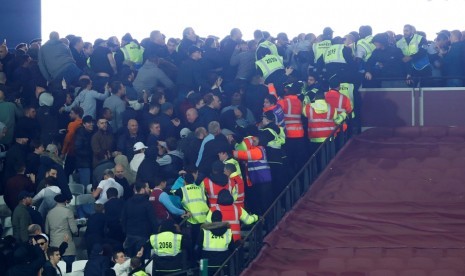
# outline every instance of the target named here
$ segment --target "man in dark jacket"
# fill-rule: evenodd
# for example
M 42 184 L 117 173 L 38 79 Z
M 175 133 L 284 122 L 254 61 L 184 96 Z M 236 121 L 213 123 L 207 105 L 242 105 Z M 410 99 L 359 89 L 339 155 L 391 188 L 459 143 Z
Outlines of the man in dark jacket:
M 158 149 L 156 146 L 151 146 L 146 149 L 145 154 L 144 160 L 141 163 L 138 169 L 136 179 L 137 181 L 146 182 L 152 181 L 158 174 L 159 172 L 159 164 L 157 163 Z
M 24 163 L 18 163 L 15 169 L 17 173 L 16 175 L 9 178 L 5 185 L 4 194 L 4 199 L 6 204 L 10 209 L 12 213 L 18 204 L 17 198 L 21 191 L 25 190 L 31 193 L 35 192 L 35 184 L 34 186 L 35 177 L 33 176 L 29 177 L 25 175 L 25 167 Z
M 58 247 L 49 247 L 46 252 L 48 259 L 48 261 L 44 264 L 43 269 L 42 276 L 59 276 L 63 273 L 58 265 L 57 265 L 61 258 L 61 256 L 60 251 Z
M 208 127 L 208 124 L 213 121 L 220 121 L 220 115 L 219 111 L 221 108 L 221 101 L 218 96 L 215 95 L 211 93 L 209 93 L 204 96 L 205 107 L 204 105 L 199 111 L 199 116 L 202 123 L 204 127 Z
M 76 168 L 78 169 L 80 178 L 80 183 L 85 187 L 90 184 L 91 178 L 91 173 L 93 153 L 92 151 L 91 142 L 92 136 L 94 132 L 94 124 L 91 115 L 85 115 L 82 120 L 82 126 L 77 129 L 75 137 Z
M 205 176 L 209 174 L 211 170 L 211 167 L 214 161 L 218 160 L 218 148 L 230 147 L 227 139 L 221 132 L 220 126 L 218 122 L 214 121 L 209 124 L 208 130 L 210 134 L 214 138 L 210 138 L 208 141 L 204 143 L 199 152 L 199 156 L 197 160 L 199 171 L 201 173 Z M 209 138 L 207 136 L 205 139 Z
M 177 118 L 172 118 L 174 110 L 173 104 L 167 102 L 161 105 L 161 113 L 157 116 L 157 120 L 160 124 L 161 131 L 160 140 L 164 140 L 169 137 L 173 137 L 178 138 L 178 136 L 180 129 L 180 120 Z
M 127 235 L 123 245 L 125 250 L 128 254 L 128 256 L 135 256 L 140 249 L 146 242 L 149 238 L 151 234 L 156 232 L 157 226 L 156 220 L 152 205 L 150 204 L 148 196 L 150 191 L 148 183 L 140 182 L 136 182 L 134 189 L 136 193 L 133 197 L 128 200 L 123 210 L 121 219 L 123 231 Z M 149 248 L 144 248 L 144 256 L 148 257 Z
M 211 218 L 212 223 L 205 223 L 201 225 L 201 230 L 197 240 L 197 246 L 196 259 L 208 259 L 208 263 L 209 273 L 213 274 L 224 262 L 229 256 L 231 251 L 234 249 L 234 243 L 232 239 L 232 234 L 229 223 L 222 221 L 222 213 L 219 211 L 213 211 Z
M 142 134 L 139 130 L 139 126 L 137 121 L 133 119 L 130 119 L 127 124 L 127 131 L 126 131 L 119 137 L 117 145 L 117 151 L 121 152 L 123 155 L 127 156 L 129 162 L 131 161 L 134 155 L 134 152 L 133 147 L 137 142 L 141 142 L 145 141 L 145 139 Z
M 36 118 L 37 111 L 35 107 L 34 106 L 30 106 L 25 108 L 24 109 L 24 116 L 18 119 L 18 120 L 15 126 L 15 130 L 28 133 L 28 136 L 29 140 L 40 139 L 41 127 L 37 119 Z
M 375 34 L 372 41 L 376 47 L 366 65 L 366 69 L 365 78 L 370 81 L 370 80 L 378 78 L 392 78 L 392 80 L 381 80 L 381 88 L 395 88 L 408 87 L 404 79 L 407 73 L 408 66 L 402 61 L 403 55 L 401 50 L 395 46 L 389 45 L 388 36 L 386 33 Z
M 11 148 L 7 151 L 5 159 L 4 175 L 4 179 L 3 183 L 5 183 L 8 179 L 16 174 L 15 166 L 19 163 L 26 164 L 26 157 L 28 152 L 28 148 L 27 144 L 28 140 L 27 136 L 27 132 L 15 132 L 16 139 L 15 137 L 15 142 Z M 0 186 L 2 191 L 4 187 L 4 184 Z
M 60 82 L 64 78 L 68 84 L 70 84 L 78 80 L 82 72 L 77 66 L 69 48 L 61 41 L 58 32 L 50 32 L 50 40 L 45 43 L 41 48 L 39 52 L 39 67 L 42 74 L 49 82 Z
M 59 158 L 58 153 L 57 147 L 53 144 L 49 144 L 46 150 L 40 157 L 40 164 L 37 177 L 36 175 L 36 184 L 39 184 L 37 191 L 41 191 L 39 190 L 46 187 L 42 185 L 42 180 L 49 176 L 51 176 L 57 179 L 57 186 L 61 189 L 61 193 L 65 196 L 65 198 L 70 200 L 72 197 L 69 187 L 68 183 L 68 179 L 64 171 L 63 166 L 63 161 Z
M 125 170 L 124 166 L 120 164 L 116 164 L 114 168 L 113 167 L 113 171 L 115 175 L 115 181 L 120 184 L 123 188 L 124 192 L 123 197 L 124 200 L 126 200 L 133 196 L 134 193 L 133 188 L 129 183 L 125 176 L 126 171 Z
M 108 231 L 106 235 L 106 241 L 109 243 L 117 243 L 121 246 L 124 240 L 124 235 L 122 231 L 122 228 L 120 220 L 124 205 L 124 200 L 118 197 L 118 192 L 116 188 L 110 187 L 106 192 L 108 200 L 104 205 L 105 213 L 104 212 L 105 217 L 105 221 Z
M 13 262 L 15 265 L 11 266 L 6 275 L 11 276 L 25 276 L 38 275 L 39 270 L 40 270 L 46 261 L 45 256 L 39 245 L 32 245 L 25 243 L 16 248 L 13 254 Z
M 97 243 L 93 245 L 92 251 L 89 257 L 89 259 L 85 266 L 84 271 L 84 275 L 89 276 L 95 276 L 106 275 L 105 273 L 111 266 L 111 251 L 107 246 L 103 246 Z
M 440 53 L 441 56 L 443 56 L 442 71 L 442 75 L 445 77 L 463 77 L 465 74 L 465 41 L 462 40 L 462 33 L 458 30 L 452 30 L 450 38 L 450 47 L 445 54 Z M 463 87 L 463 79 L 458 78 L 454 79 L 446 79 L 446 86 L 451 87 Z
M 178 77 L 176 83 L 178 87 L 178 101 L 184 100 L 189 91 L 199 92 L 201 90 L 199 88 L 205 89 L 209 86 L 206 81 L 206 75 L 202 67 L 200 60 L 202 57 L 202 53 L 201 49 L 195 46 L 191 46 L 189 49 L 189 57 L 183 62 L 179 72 Z

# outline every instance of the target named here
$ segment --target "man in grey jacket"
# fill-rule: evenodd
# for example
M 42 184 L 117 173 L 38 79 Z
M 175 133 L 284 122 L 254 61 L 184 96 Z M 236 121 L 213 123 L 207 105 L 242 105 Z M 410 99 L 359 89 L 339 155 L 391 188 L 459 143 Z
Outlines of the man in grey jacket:
M 44 77 L 46 79 L 50 82 L 54 82 L 56 83 L 61 82 L 63 78 L 68 84 L 76 82 L 83 72 L 78 68 L 74 59 L 68 46 L 61 41 L 57 32 L 50 32 L 50 40 L 45 43 L 40 49 L 38 63 L 40 71 Z
M 138 93 L 140 98 L 142 95 L 144 89 L 149 92 L 155 87 L 160 84 L 169 89 L 173 89 L 174 85 L 173 81 L 158 67 L 158 62 L 159 60 L 155 53 L 155 51 L 147 52 L 147 59 L 144 64 L 139 70 L 138 74 L 133 83 L 134 88 Z

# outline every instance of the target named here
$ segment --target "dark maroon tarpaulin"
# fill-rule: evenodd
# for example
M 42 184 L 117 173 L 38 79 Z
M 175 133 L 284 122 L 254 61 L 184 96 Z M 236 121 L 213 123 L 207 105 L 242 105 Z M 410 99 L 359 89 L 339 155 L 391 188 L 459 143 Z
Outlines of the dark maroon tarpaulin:
M 353 139 L 338 155 L 294 208 L 265 239 L 266 247 L 242 275 L 367 275 L 436 276 L 465 275 L 465 128 L 432 127 L 391 129 L 371 129 Z

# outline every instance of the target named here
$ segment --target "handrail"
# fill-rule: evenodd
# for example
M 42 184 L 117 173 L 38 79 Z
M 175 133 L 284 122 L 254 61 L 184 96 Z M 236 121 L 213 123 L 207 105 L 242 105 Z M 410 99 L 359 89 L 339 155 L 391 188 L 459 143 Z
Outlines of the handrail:
M 220 267 L 218 269 L 214 275 L 219 276 L 223 274 L 226 267 L 230 270 L 226 275 L 239 275 L 248 264 L 257 256 L 261 249 L 263 239 L 265 235 L 262 230 L 267 226 L 269 231 L 278 224 L 279 219 L 274 219 L 278 216 L 275 209 L 280 206 L 282 201 L 286 201 L 286 212 L 279 214 L 280 218 L 288 211 L 289 211 L 298 199 L 306 190 L 305 188 L 298 191 L 300 192 L 294 195 L 294 202 L 292 203 L 290 199 L 290 194 L 297 185 L 295 184 L 300 184 L 300 177 L 306 176 L 307 170 L 317 169 L 317 173 L 313 175 L 313 181 L 319 173 L 324 170 L 332 157 L 327 155 L 335 155 L 339 149 L 336 148 L 335 142 L 338 137 L 343 137 L 343 142 L 342 146 L 348 138 L 350 126 L 348 132 L 343 132 L 343 124 L 339 124 L 310 157 L 303 167 L 299 170 L 289 183 L 277 197 L 266 211 L 252 227 L 249 232 Z M 197 268 L 190 268 L 182 271 L 173 272 L 170 276 L 181 275 L 192 275 L 200 270 Z M 241 260 L 244 252 L 247 247 L 248 242 L 250 251 L 246 261 Z M 155 254 L 141 268 L 145 270 L 146 266 L 156 258 Z M 323 164 L 318 168 L 317 160 L 319 157 Z M 256 248 L 250 246 L 252 242 L 260 246 Z M 344 121 L 350 125 L 350 116 Z M 311 183 L 302 183 L 309 187 Z M 180 224 L 184 224 L 187 218 L 185 218 Z M 133 275 L 133 271 L 128 275 Z M 274 224 L 272 226 L 269 221 Z
M 227 266 L 230 272 L 226 275 L 239 275 L 243 270 L 258 254 L 261 249 L 263 239 L 266 234 L 263 234 L 263 228 L 267 226 L 269 231 L 278 224 L 280 218 L 273 220 L 279 216 L 282 218 L 286 212 L 290 210 L 300 197 L 312 183 L 305 183 L 305 179 L 308 182 L 313 182 L 317 175 L 323 171 L 331 158 L 326 155 L 330 154 L 335 155 L 349 138 L 350 134 L 343 131 L 343 124 L 340 124 L 332 131 L 330 135 L 316 150 L 305 164 L 292 179 L 260 218 L 258 222 L 253 225 L 249 232 L 244 238 L 239 246 L 235 248 L 231 254 L 217 270 L 214 276 L 222 276 Z M 249 244 L 249 254 L 246 260 L 239 260 L 246 248 L 247 241 Z M 340 148 L 336 149 L 335 141 L 339 136 L 343 140 Z M 299 193 L 295 195 L 294 186 L 299 186 L 303 184 L 304 188 L 298 191 Z M 283 200 L 285 203 L 286 211 L 279 210 L 275 209 L 280 206 Z M 253 241 L 258 242 L 259 248 L 253 248 Z M 317 158 L 321 158 L 322 163 L 318 169 Z M 312 180 L 308 179 L 314 169 L 318 172 L 312 175 Z M 304 182 L 300 182 L 300 177 L 304 177 Z M 293 196 L 295 202 L 291 202 Z M 350 122 L 349 118 L 345 122 Z M 332 147 L 327 149 L 328 145 Z

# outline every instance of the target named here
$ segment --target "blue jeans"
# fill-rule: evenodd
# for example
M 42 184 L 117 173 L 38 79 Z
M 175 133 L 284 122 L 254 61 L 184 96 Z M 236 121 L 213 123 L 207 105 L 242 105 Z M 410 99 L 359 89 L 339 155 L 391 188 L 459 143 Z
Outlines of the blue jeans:
M 87 185 L 90 184 L 91 175 L 91 171 L 90 168 L 78 168 L 79 176 L 80 180 L 80 184 L 84 185 L 85 188 L 87 188 Z
M 91 203 L 87 204 L 77 205 L 77 209 L 76 211 L 79 219 L 80 218 L 89 218 L 91 215 L 95 213 L 95 207 L 93 203 Z

